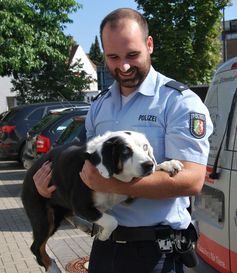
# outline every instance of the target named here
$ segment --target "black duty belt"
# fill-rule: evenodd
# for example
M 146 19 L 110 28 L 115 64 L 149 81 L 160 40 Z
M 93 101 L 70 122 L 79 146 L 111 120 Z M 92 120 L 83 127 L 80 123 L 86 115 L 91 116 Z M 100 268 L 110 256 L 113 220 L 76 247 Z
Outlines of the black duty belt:
M 123 243 L 145 241 L 153 241 L 157 242 L 159 246 L 160 252 L 165 254 L 169 253 L 173 253 L 175 256 L 175 258 L 188 267 L 193 267 L 198 264 L 198 260 L 194 245 L 198 238 L 198 230 L 196 225 L 193 221 L 186 230 L 174 230 L 169 226 L 163 225 L 144 227 L 130 227 L 118 226 L 113 232 L 109 239 L 117 243 Z
M 159 239 L 161 239 L 172 238 L 175 234 L 175 230 L 168 226 L 159 225 L 159 226 L 138 227 L 130 227 L 118 226 L 113 232 L 110 237 L 112 241 L 124 242 L 145 241 L 155 241 Z

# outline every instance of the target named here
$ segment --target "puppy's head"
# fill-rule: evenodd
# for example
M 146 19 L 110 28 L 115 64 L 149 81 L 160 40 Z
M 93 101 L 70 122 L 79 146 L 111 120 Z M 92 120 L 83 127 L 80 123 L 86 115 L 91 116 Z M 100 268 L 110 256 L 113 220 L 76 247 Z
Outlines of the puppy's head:
M 109 132 L 102 136 L 97 137 L 91 141 L 87 145 L 87 152 L 91 155 L 92 163 L 96 166 L 99 171 L 101 175 L 107 178 L 113 176 L 117 178 L 122 181 L 127 182 L 131 181 L 135 177 L 142 177 L 150 174 L 155 171 L 155 166 L 156 162 L 153 154 L 153 150 L 150 144 L 146 138 L 143 134 L 131 131 L 119 131 L 115 132 Z

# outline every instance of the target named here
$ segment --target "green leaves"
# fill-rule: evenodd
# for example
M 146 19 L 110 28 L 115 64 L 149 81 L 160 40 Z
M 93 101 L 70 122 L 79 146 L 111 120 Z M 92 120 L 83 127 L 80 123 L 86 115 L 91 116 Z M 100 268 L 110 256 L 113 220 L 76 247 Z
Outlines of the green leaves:
M 89 84 L 93 81 L 92 77 L 87 75 L 82 69 L 82 65 L 79 59 L 73 66 L 69 67 L 67 63 L 58 61 L 58 62 L 48 63 L 42 68 L 40 72 L 33 73 L 29 74 L 18 74 L 18 78 L 13 81 L 13 91 L 17 91 L 19 101 L 23 104 L 27 103 L 47 101 L 54 101 L 61 100 L 63 96 L 63 98 L 69 100 L 83 100 L 83 95 L 82 90 L 89 89 Z
M 89 56 L 91 60 L 92 60 L 94 64 L 98 65 L 102 65 L 104 62 L 103 54 L 100 49 L 98 38 L 96 35 L 95 40 L 95 41 L 96 42 L 92 43 L 89 53 Z
M 63 30 L 65 23 L 71 22 L 68 16 L 69 13 L 76 11 L 79 6 L 74 0 L 5 0 L 0 2 L 0 59 L 0 76 L 22 73 L 29 73 L 34 70 L 39 70 L 49 61 L 66 60 L 70 44 L 70 40 L 64 35 Z
M 154 41 L 154 51 L 152 58 L 154 67 L 161 72 L 184 83 L 193 84 L 209 83 L 211 79 L 214 70 L 221 60 L 221 46 L 220 41 L 222 10 L 230 1 L 218 0 L 182 0 L 178 1 L 154 0 L 136 0 L 138 6 L 143 12 L 149 23 L 150 33 L 153 37 Z
M 69 100 L 78 99 L 82 99 L 83 96 L 81 91 L 87 89 L 92 80 L 82 69 L 82 64 L 78 62 L 71 68 L 68 63 L 71 46 L 75 43 L 70 36 L 65 36 L 63 31 L 65 24 L 71 22 L 69 14 L 75 11 L 82 6 L 77 4 L 76 0 L 0 0 L 0 76 L 10 75 L 14 76 L 13 85 L 13 91 L 16 91 L 18 100 L 22 103 L 28 103 L 53 100 L 59 100 L 62 96 Z

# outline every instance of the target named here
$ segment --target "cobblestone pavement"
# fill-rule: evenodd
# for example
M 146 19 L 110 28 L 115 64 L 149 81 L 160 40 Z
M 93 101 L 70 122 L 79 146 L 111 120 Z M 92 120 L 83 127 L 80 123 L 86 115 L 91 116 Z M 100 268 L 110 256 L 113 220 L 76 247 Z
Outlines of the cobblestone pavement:
M 28 219 L 25 214 L 20 197 L 22 182 L 26 171 L 20 167 L 17 162 L 10 162 L 0 161 L 0 273 L 32 273 L 45 272 L 44 268 L 39 266 L 30 250 L 30 246 L 32 243 L 32 237 L 31 228 Z M 47 247 L 50 256 L 55 259 L 62 272 L 66 272 L 65 267 L 69 262 L 78 258 L 89 255 L 91 247 L 92 238 L 76 228 L 65 222 L 56 233 L 53 237 L 49 239 Z
M 30 250 L 32 239 L 31 227 L 24 211 L 20 197 L 22 184 L 26 170 L 19 166 L 19 163 L 15 162 L 10 162 L 0 161 L 0 273 L 34 273 L 45 272 L 44 268 L 39 266 Z M 47 251 L 50 256 L 56 260 L 57 264 L 63 273 L 66 273 L 65 267 L 69 262 L 74 261 L 78 258 L 88 256 L 91 250 L 92 238 L 80 230 L 65 222 L 56 233 L 54 236 L 49 239 L 47 246 Z M 194 269 L 188 269 L 186 273 L 219 273 L 210 267 L 207 271 L 205 264 L 200 260 L 200 265 Z

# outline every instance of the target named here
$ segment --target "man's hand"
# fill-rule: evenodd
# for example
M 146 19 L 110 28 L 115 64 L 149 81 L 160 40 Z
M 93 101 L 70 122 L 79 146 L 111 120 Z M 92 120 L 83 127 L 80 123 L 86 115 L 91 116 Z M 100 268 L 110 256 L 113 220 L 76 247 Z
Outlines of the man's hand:
M 80 176 L 84 183 L 91 189 L 98 192 L 110 192 L 110 186 L 108 185 L 112 185 L 108 182 L 111 182 L 110 179 L 107 179 L 101 176 L 99 172 L 95 166 L 91 164 L 88 160 L 86 160 L 80 173 Z
M 108 179 L 101 176 L 97 169 L 88 161 L 86 161 L 80 174 L 83 181 L 87 186 L 93 190 L 98 192 L 113 193 L 125 195 L 150 199 L 162 199 L 171 198 L 179 196 L 190 196 L 198 194 L 201 190 L 204 182 L 206 171 L 206 166 L 201 164 L 193 163 L 195 162 L 182 161 L 183 169 L 174 176 L 170 176 L 169 173 L 162 171 L 156 171 L 152 174 L 148 176 L 140 178 L 134 178 L 130 183 L 125 183 L 113 177 Z
M 56 189 L 56 187 L 55 185 L 49 186 L 49 183 L 52 177 L 52 168 L 51 170 L 52 163 L 48 161 L 46 161 L 38 171 L 34 174 L 33 179 L 38 192 L 39 192 L 40 195 L 46 198 L 50 198 L 52 194 Z

